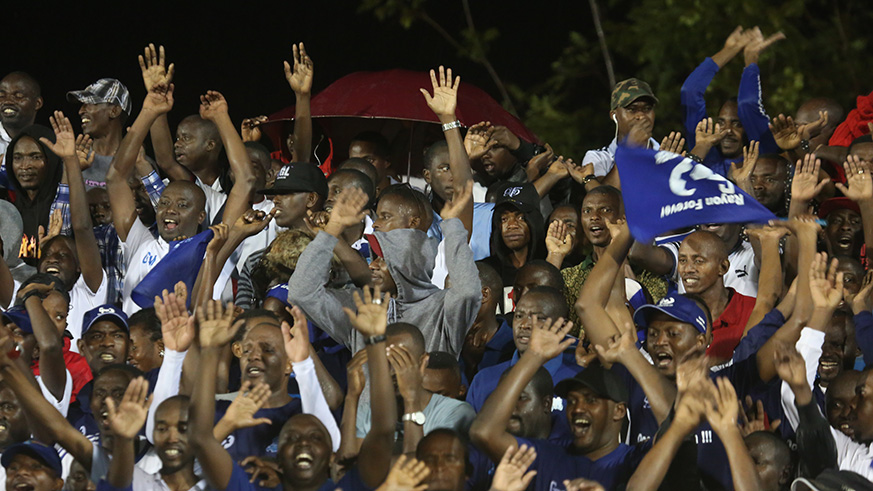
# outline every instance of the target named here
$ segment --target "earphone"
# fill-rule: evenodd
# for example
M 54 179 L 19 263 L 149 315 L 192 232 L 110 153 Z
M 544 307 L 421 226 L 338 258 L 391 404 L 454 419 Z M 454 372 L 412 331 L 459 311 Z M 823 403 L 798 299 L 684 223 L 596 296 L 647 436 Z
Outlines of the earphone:
M 616 125 L 617 123 L 617 118 L 615 114 L 613 114 L 611 118 L 614 122 Z

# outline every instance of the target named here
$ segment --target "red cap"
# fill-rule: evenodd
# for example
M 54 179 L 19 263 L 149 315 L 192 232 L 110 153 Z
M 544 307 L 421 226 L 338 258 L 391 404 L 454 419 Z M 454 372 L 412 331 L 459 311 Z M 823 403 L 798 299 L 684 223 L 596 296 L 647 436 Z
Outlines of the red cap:
M 842 197 L 831 198 L 824 201 L 820 206 L 818 212 L 818 218 L 825 219 L 832 212 L 837 210 L 844 209 L 852 210 L 860 215 L 861 213 L 860 209 L 857 203 L 848 198 Z

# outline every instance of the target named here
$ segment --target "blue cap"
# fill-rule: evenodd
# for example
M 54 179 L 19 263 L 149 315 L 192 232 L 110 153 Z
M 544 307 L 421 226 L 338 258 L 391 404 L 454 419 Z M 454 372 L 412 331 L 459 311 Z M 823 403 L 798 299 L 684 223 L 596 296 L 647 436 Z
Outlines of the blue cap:
M 289 289 L 287 283 L 282 283 L 271 288 L 267 291 L 266 297 L 272 297 L 277 299 L 284 303 L 287 306 L 292 306 L 288 300 Z
M 2 315 L 7 318 L 25 333 L 32 334 L 33 330 L 30 318 L 23 306 L 15 306 L 1 313 Z
M 108 318 L 114 321 L 129 332 L 128 319 L 127 315 L 119 308 L 110 304 L 104 304 L 93 309 L 85 313 L 83 319 L 83 325 L 82 336 L 86 333 L 94 323 L 101 319 Z
M 54 448 L 33 440 L 29 440 L 9 447 L 1 454 L 0 463 L 4 468 L 8 468 L 17 454 L 24 454 L 40 460 L 47 466 L 54 470 L 58 478 L 62 478 L 62 469 L 61 460 L 58 453 Z
M 633 320 L 638 327 L 644 329 L 648 327 L 648 322 L 651 315 L 657 312 L 663 313 L 681 322 L 693 325 L 700 333 L 706 333 L 707 315 L 696 302 L 684 296 L 677 293 L 673 293 L 663 298 L 656 304 L 647 304 L 642 306 L 636 310 L 633 316 Z

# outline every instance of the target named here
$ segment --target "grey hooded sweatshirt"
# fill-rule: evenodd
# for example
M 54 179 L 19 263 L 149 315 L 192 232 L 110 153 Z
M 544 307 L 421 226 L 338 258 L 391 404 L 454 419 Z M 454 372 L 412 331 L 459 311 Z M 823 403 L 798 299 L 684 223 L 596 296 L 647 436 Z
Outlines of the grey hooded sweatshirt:
M 459 357 L 468 329 L 475 319 L 481 304 L 481 287 L 472 251 L 467 242 L 467 232 L 458 218 L 441 222 L 445 244 L 446 262 L 452 287 L 442 290 L 431 283 L 438 242 L 421 231 L 412 229 L 398 229 L 387 232 L 375 232 L 390 273 L 397 286 L 397 296 L 391 300 L 388 313 L 388 323 L 403 322 L 417 326 L 424 336 L 426 351 L 444 351 Z M 352 288 L 328 288 L 330 262 L 337 239 L 329 234 L 321 231 L 299 257 L 296 268 L 288 283 L 289 290 L 288 299 L 291 304 L 299 306 L 310 320 L 337 341 L 345 345 L 354 353 L 364 348 L 363 336 L 354 329 L 341 307 L 355 308 Z

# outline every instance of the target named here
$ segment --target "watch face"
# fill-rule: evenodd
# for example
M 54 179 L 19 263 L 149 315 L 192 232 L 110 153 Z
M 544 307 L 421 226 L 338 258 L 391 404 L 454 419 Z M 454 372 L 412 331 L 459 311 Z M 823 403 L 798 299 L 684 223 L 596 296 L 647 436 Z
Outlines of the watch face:
M 411 418 L 414 423 L 421 425 L 423 425 L 425 421 L 425 415 L 421 412 L 416 412 L 411 415 Z

